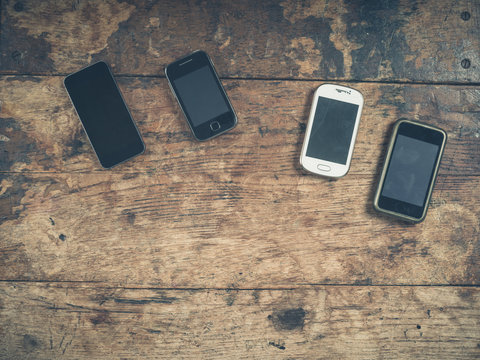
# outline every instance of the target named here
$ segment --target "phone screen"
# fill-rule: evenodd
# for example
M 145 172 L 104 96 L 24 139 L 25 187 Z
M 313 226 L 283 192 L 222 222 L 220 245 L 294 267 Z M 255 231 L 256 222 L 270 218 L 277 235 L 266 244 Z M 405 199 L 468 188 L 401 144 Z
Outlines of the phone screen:
M 399 134 L 395 142 L 390 161 L 386 174 L 381 194 L 383 196 L 408 203 L 418 206 L 423 207 L 425 202 L 439 150 L 441 146 Z
M 307 156 L 332 162 L 345 165 L 347 161 L 352 137 L 359 106 L 355 104 L 348 103 L 323 97 L 318 97 L 316 108 L 309 141 L 306 152 Z
M 107 168 L 111 167 L 144 151 L 144 144 L 110 71 L 107 64 L 103 62 L 99 62 L 66 77 L 64 83 L 84 128 L 102 166 Z
M 185 111 L 190 118 L 195 127 L 217 117 L 230 111 L 230 110 L 222 94 L 222 91 L 217 84 L 214 75 L 208 66 L 204 66 L 194 71 L 180 77 L 173 81 L 179 97 L 182 99 Z

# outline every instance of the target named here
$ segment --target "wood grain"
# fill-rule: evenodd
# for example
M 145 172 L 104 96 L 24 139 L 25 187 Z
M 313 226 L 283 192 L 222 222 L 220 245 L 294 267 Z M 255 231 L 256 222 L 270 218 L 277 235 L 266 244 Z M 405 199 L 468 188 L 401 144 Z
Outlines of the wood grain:
M 195 141 L 164 79 L 136 78 L 119 78 L 119 84 L 146 143 L 146 154 L 111 171 L 116 173 L 145 171 L 151 173 L 175 172 L 179 176 L 200 176 L 214 168 L 226 177 L 257 174 L 269 177 L 274 174 L 290 176 L 295 183 L 300 173 L 299 156 L 314 91 L 322 82 L 229 80 L 223 81 L 240 121 L 235 129 L 216 139 L 202 143 Z M 385 152 L 392 124 L 401 117 L 419 120 L 445 128 L 449 137 L 440 173 L 460 175 L 480 175 L 480 89 L 469 86 L 436 86 L 357 83 L 351 85 L 361 91 L 366 99 L 350 173 L 368 175 L 377 173 Z M 60 77 L 41 77 L 8 76 L 0 78 L 0 122 L 0 150 L 3 156 L 0 162 L 0 171 L 19 172 L 53 172 L 64 171 L 73 172 L 102 171 L 65 91 Z
M 73 72 L 101 58 L 112 64 L 117 73 L 163 76 L 163 67 L 176 58 L 196 49 L 203 49 L 210 53 L 222 77 L 239 77 L 366 80 L 438 82 L 480 82 L 480 74 L 478 70 L 480 41 L 478 35 L 479 2 L 466 0 L 452 1 L 331 1 L 213 1 L 201 2 L 172 0 L 155 2 L 144 0 L 130 3 L 112 1 L 3 1 L 1 12 L 0 53 L 3 73 L 52 74 Z M 465 69 L 460 65 L 463 59 L 469 59 L 471 66 Z M 461 13 L 469 12 L 468 20 L 462 20 Z
M 306 358 L 351 359 L 464 359 L 480 357 L 480 141 L 479 2 L 466 0 L 294 1 L 173 1 L 53 1 L 0 0 L 0 359 L 105 358 L 279 359 Z M 449 138 L 428 215 L 424 222 L 414 226 L 375 214 L 372 201 L 393 123 L 402 117 L 423 121 L 446 129 Z M 109 62 L 147 145 L 146 153 L 109 171 L 101 169 L 62 85 L 63 76 L 99 60 Z M 328 81 L 360 89 L 366 100 L 350 173 L 336 182 L 302 172 L 298 160 L 314 89 Z M 240 119 L 236 129 L 205 143 L 195 142 L 164 79 L 163 66 L 196 48 L 210 53 Z
M 440 176 L 427 219 L 420 225 L 410 225 L 380 216 L 372 210 L 372 199 L 376 181 L 373 176 L 351 175 L 337 181 L 330 181 L 309 175 L 293 177 L 277 174 L 229 174 L 212 168 L 202 174 L 182 175 L 175 171 L 148 174 L 82 173 L 44 173 L 4 175 L 2 183 L 0 239 L 0 266 L 9 271 L 1 274 L 2 280 L 97 281 L 170 287 L 229 287 L 266 288 L 313 284 L 479 284 L 480 181 L 479 177 Z
M 219 289 L 191 290 L 133 289 L 87 284 L 30 284 L 18 283 L 0 283 L 0 352 L 9 359 L 94 358 L 125 358 L 168 359 L 172 358 L 251 359 L 325 358 L 332 359 L 370 359 L 374 358 L 419 359 L 444 359 L 475 358 L 480 355 L 480 316 L 477 310 L 480 303 L 480 291 L 473 288 L 415 287 L 337 287 L 319 286 L 290 290 L 251 290 Z

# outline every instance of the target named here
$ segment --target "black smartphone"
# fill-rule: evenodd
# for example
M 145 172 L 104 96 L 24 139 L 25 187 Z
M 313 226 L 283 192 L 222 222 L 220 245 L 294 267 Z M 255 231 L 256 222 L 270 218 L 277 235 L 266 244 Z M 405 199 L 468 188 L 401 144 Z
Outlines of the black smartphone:
M 75 73 L 68 75 L 64 80 L 64 84 L 84 129 L 102 167 L 110 168 L 135 156 L 144 152 L 145 145 L 126 105 L 108 65 L 104 62 L 98 62 Z
M 414 121 L 402 119 L 397 122 L 394 127 L 380 181 L 374 198 L 374 208 L 378 211 L 412 222 L 420 222 L 425 218 L 447 138 L 446 132 L 436 127 Z
M 206 140 L 219 135 L 235 127 L 237 120 L 236 114 L 220 81 L 209 56 L 203 51 L 196 51 L 191 54 L 176 61 L 170 64 L 165 68 L 165 72 L 169 85 L 177 100 L 190 127 L 196 139 L 201 141 Z

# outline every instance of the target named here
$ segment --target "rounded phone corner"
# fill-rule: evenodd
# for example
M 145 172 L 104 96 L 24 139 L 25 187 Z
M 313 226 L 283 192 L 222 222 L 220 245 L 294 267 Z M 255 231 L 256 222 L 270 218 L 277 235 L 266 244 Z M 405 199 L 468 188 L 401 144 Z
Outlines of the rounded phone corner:
M 96 64 L 109 68 L 111 67 L 105 62 L 106 61 L 100 60 L 99 61 L 91 65 L 98 65 Z
M 65 76 L 63 80 L 63 83 L 66 88 L 67 86 L 66 82 L 69 81 L 70 78 L 72 74 L 69 74 Z
M 142 146 L 141 151 L 136 155 L 141 155 L 145 153 L 146 149 L 146 146 L 143 140 L 142 141 Z
M 348 174 L 349 170 L 348 168 L 346 171 L 338 175 L 334 175 L 330 177 L 337 179 L 340 179 L 344 177 Z
M 437 128 L 443 136 L 443 142 L 445 145 L 448 139 L 448 135 L 446 131 L 440 128 Z
M 196 133 L 192 130 L 191 132 L 195 140 L 199 141 L 200 142 L 204 142 L 208 140 L 209 138 L 210 140 L 210 137 L 202 138 L 198 137 Z
M 204 55 L 208 58 L 210 58 L 207 52 L 201 49 L 196 49 L 198 50 L 194 50 L 191 54 L 200 54 Z
M 103 169 L 107 170 L 112 168 L 117 164 L 111 164 L 102 162 L 100 159 L 98 159 L 101 166 Z M 96 157 L 98 158 L 98 156 Z
M 303 171 L 309 173 L 314 173 L 310 168 L 309 170 L 307 163 L 306 164 L 305 159 L 302 155 L 299 160 L 299 162 Z

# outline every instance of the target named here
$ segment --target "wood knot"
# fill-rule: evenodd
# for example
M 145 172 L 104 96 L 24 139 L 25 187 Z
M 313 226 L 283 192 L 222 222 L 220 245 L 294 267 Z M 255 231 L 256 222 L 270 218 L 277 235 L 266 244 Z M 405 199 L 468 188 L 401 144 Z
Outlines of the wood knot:
M 468 59 L 463 59 L 461 62 L 461 64 L 462 68 L 467 69 L 471 66 L 471 61 Z
M 461 18 L 462 20 L 467 21 L 469 20 L 471 16 L 469 12 L 467 11 L 465 11 L 461 13 Z

